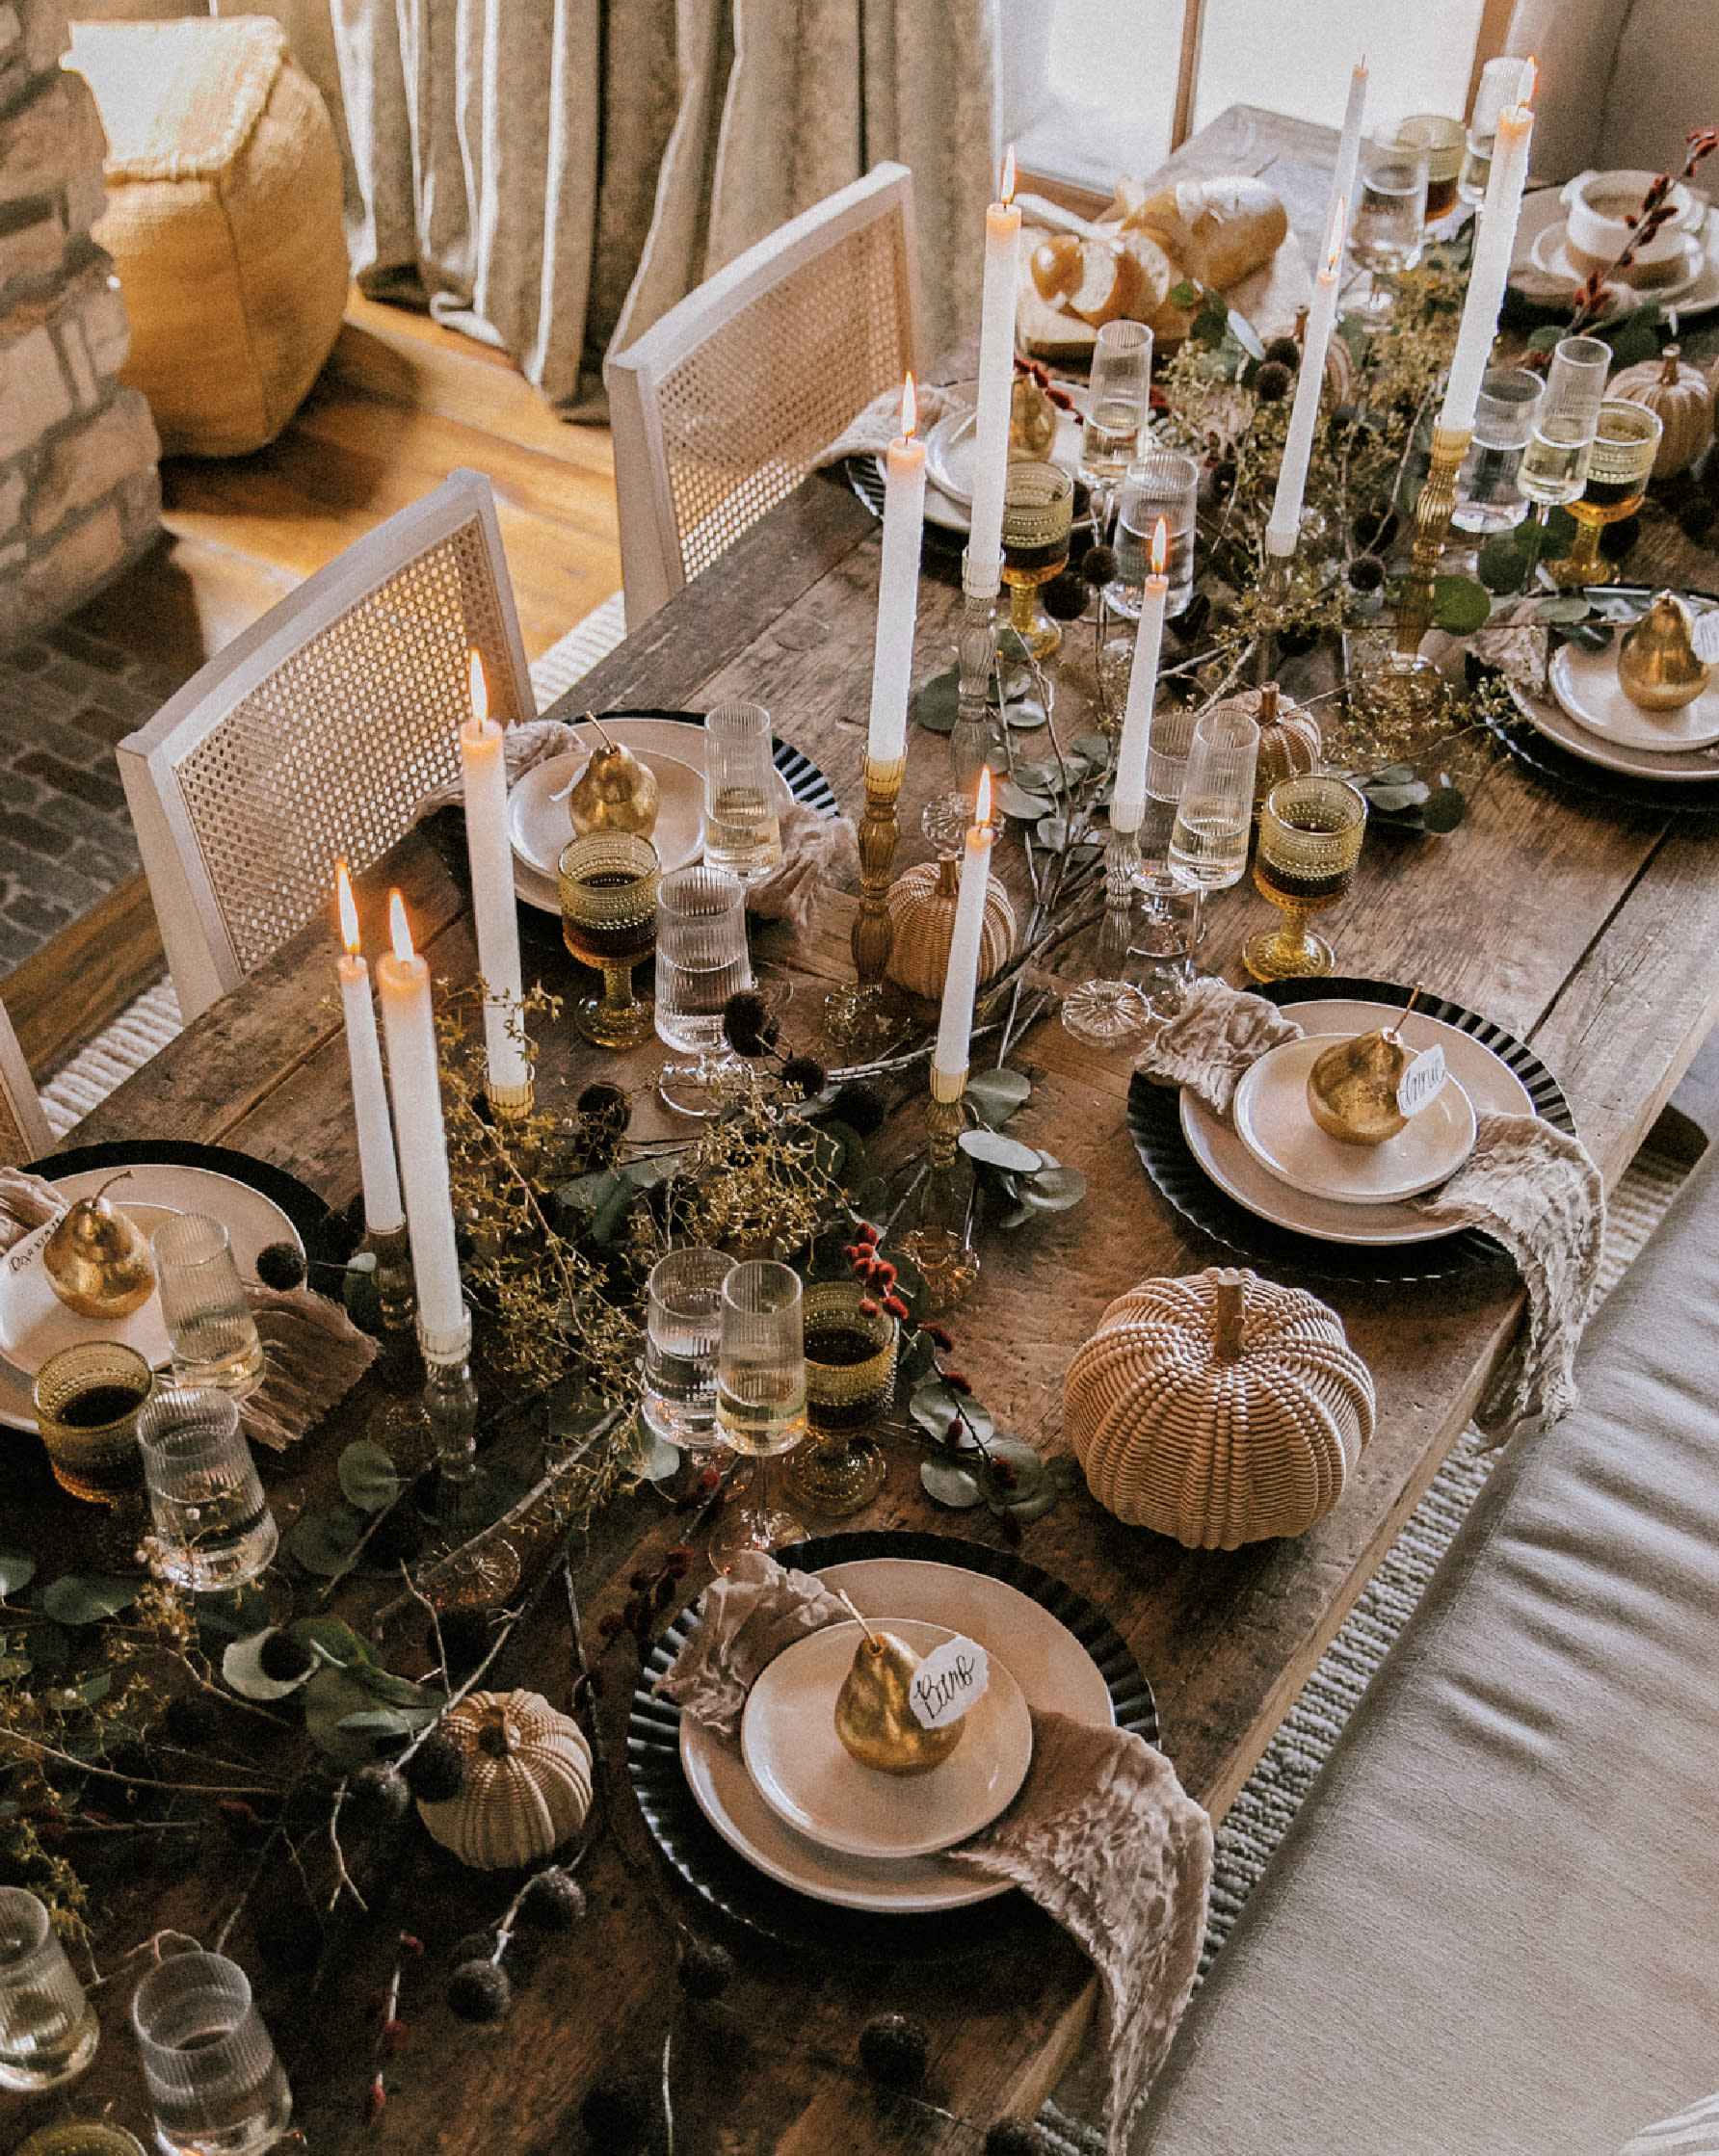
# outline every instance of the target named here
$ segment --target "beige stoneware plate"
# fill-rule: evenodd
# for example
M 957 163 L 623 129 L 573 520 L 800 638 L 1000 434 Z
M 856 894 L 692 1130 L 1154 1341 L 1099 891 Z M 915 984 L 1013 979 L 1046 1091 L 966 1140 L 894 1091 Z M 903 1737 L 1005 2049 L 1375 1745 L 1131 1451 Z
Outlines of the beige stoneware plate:
M 1308 1104 L 1308 1080 L 1317 1058 L 1348 1035 L 1318 1034 L 1280 1045 L 1250 1067 L 1236 1090 L 1231 1111 L 1236 1133 L 1253 1157 L 1291 1189 L 1353 1205 L 1374 1205 L 1406 1199 L 1444 1182 L 1468 1157 L 1475 1139 L 1475 1112 L 1461 1085 L 1447 1075 L 1439 1092 L 1398 1135 L 1374 1147 L 1346 1144 L 1319 1129 Z

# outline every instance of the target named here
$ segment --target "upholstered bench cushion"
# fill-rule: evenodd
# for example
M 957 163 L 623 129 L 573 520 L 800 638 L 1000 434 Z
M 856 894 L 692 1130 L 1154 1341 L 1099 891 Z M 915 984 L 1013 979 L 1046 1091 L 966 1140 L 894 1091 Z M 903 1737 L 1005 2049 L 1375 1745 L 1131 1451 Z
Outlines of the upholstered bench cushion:
M 1349 1727 L 1191 2009 L 1134 2144 L 1154 2156 L 1613 2156 L 1634 2133 L 1713 2090 L 1719 2076 L 1719 1162 L 1709 1155 L 1592 1328 L 1582 1357 L 1583 1407 L 1563 1425 L 1513 1446 L 1470 1514 L 1428 1595 Z
M 89 78 L 108 132 L 107 209 L 93 236 L 113 255 L 131 321 L 131 355 L 122 378 L 148 399 L 166 452 L 240 454 L 273 439 L 299 406 L 338 335 L 349 280 L 341 217 L 342 177 L 333 129 L 320 95 L 290 57 L 279 24 L 264 16 L 77 25 L 67 63 Z

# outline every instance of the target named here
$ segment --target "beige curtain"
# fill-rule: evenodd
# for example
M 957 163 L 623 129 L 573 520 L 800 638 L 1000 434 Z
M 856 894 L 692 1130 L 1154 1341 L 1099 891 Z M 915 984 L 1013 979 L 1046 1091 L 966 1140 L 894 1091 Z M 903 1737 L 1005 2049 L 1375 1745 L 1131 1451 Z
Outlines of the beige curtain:
M 1516 0 L 1506 48 L 1511 54 L 1535 54 L 1542 67 L 1532 161 L 1535 176 L 1561 181 L 1585 169 L 1679 170 L 1686 153 L 1683 140 L 1691 130 L 1719 124 L 1719 13 L 1712 0 Z M 1709 164 L 1701 176 L 1710 193 L 1714 187 Z
M 359 282 L 379 296 L 421 292 L 438 317 L 507 350 L 555 405 L 582 411 L 599 403 L 602 358 L 635 339 L 684 294 L 782 223 L 889 157 L 913 168 L 929 352 L 945 351 L 976 325 L 985 206 L 994 188 L 993 0 L 330 0 L 358 199 L 349 237 Z

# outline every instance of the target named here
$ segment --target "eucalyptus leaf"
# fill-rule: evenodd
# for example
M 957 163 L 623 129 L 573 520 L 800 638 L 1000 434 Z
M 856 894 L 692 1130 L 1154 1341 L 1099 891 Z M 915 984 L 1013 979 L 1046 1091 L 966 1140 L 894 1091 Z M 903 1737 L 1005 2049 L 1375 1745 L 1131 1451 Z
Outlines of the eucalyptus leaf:
M 307 1683 L 321 1666 L 314 1662 L 298 1677 L 284 1680 L 273 1678 L 263 1670 L 260 1658 L 264 1646 L 279 1628 L 272 1627 L 247 1638 L 235 1641 L 226 1647 L 222 1659 L 222 1674 L 228 1687 L 239 1696 L 252 1700 L 271 1701 L 286 1697 Z
M 969 1076 L 965 1090 L 965 1097 L 988 1123 L 994 1127 L 1010 1118 L 1031 1095 L 1031 1083 L 1021 1072 L 1006 1067 L 982 1070 Z
M 37 1568 L 36 1561 L 25 1553 L 14 1550 L 0 1550 L 0 1597 L 10 1598 L 23 1589 L 35 1575 Z
M 615 1170 L 605 1169 L 589 1172 L 559 1186 L 554 1194 L 561 1204 L 587 1212 L 596 1212 L 611 1198 L 622 1179 Z
M 417 1710 L 428 1706 L 432 1714 L 439 1712 L 443 1702 L 438 1695 L 427 1694 L 422 1686 L 385 1670 L 374 1668 L 360 1668 L 351 1671 L 367 1696 L 391 1707 Z
M 1657 359 L 1662 355 L 1654 325 L 1658 318 L 1657 309 L 1643 309 L 1629 315 L 1616 325 L 1608 325 L 1598 333 L 1612 346 L 1616 365 L 1621 368 Z
M 996 1131 L 982 1128 L 963 1132 L 958 1142 L 961 1148 L 972 1158 L 1007 1170 L 1031 1174 L 1041 1166 L 1041 1156 L 1036 1149 Z
M 1009 1211 L 998 1218 L 994 1224 L 1004 1230 L 1014 1230 L 1022 1225 L 1033 1217 L 1031 1209 L 1025 1205 L 1018 1203 Z
M 1485 624 L 1490 618 L 1492 607 L 1491 596 L 1482 585 L 1469 578 L 1455 576 L 1437 576 L 1434 580 L 1433 626 L 1457 635 L 1470 634 Z
M 1012 780 L 1005 779 L 996 790 L 997 803 L 1006 814 L 1021 821 L 1036 822 L 1051 813 L 1052 803 L 1049 799 L 1026 792 Z
M 1583 596 L 1574 593 L 1561 593 L 1539 599 L 1533 609 L 1534 618 L 1542 622 L 1565 625 L 1585 621 L 1591 611 L 1590 602 Z
M 1052 815 L 1042 818 L 1035 828 L 1035 835 L 1041 844 L 1052 851 L 1059 851 L 1068 843 L 1069 828 L 1068 818 L 1059 815 Z
M 1076 866 L 1084 866 L 1099 858 L 1104 849 L 1098 843 L 1082 841 L 1070 848 L 1068 857 L 1071 864 Z
M 286 1548 L 295 1561 L 310 1572 L 326 1577 L 335 1577 L 348 1570 L 364 1531 L 361 1522 L 344 1509 L 302 1516 L 289 1530 L 285 1538 Z
M 923 1274 L 911 1257 L 898 1249 L 894 1261 L 898 1267 L 894 1292 L 908 1306 L 912 1317 L 916 1320 L 928 1314 L 929 1289 Z
M 437 1718 L 439 1709 L 425 1708 L 409 1711 L 381 1708 L 361 1710 L 340 1718 L 334 1726 L 339 1732 L 377 1739 L 406 1739 Z
M 1490 538 L 1480 549 L 1477 559 L 1478 579 L 1489 592 L 1499 594 L 1516 592 L 1525 586 L 1537 555 L 1537 548 L 1521 544 L 1513 532 Z
M 1077 1458 L 1071 1453 L 1060 1453 L 1045 1462 L 1047 1480 L 1060 1491 L 1079 1487 L 1084 1481 L 1084 1472 Z
M 1049 795 L 1060 790 L 1060 776 L 1057 765 L 1050 761 L 1032 761 L 1020 760 L 1015 765 L 1012 776 L 1017 786 L 1025 792 Z M 1046 801 L 1045 808 L 1051 804 Z
M 373 1712 L 372 1700 L 360 1683 L 346 1670 L 326 1667 L 317 1670 L 304 1688 L 305 1727 L 309 1737 L 338 1774 L 347 1774 L 370 1763 L 378 1757 L 379 1747 L 366 1735 L 342 1728 L 343 1722 L 350 1717 Z
M 1431 790 L 1424 781 L 1415 780 L 1404 784 L 1390 785 L 1369 784 L 1365 789 L 1366 797 L 1372 807 L 1387 815 L 1421 805 L 1429 797 Z
M 648 1155 L 627 1164 L 621 1172 L 627 1183 L 636 1191 L 649 1190 L 672 1178 L 676 1171 L 677 1164 L 674 1159 Z
M 142 1579 L 100 1575 L 66 1575 L 53 1582 L 40 1597 L 40 1607 L 51 1617 L 63 1625 L 75 1626 L 101 1622 L 129 1607 L 135 1601 L 143 1584 Z
M 115 1673 L 110 1670 L 101 1670 L 80 1680 L 71 1689 L 86 1707 L 92 1707 L 99 1703 L 111 1690 Z
M 365 1512 L 384 1511 L 400 1494 L 400 1480 L 390 1456 L 380 1446 L 369 1440 L 358 1440 L 347 1446 L 339 1458 L 337 1471 L 341 1489 L 348 1502 Z
M 945 1459 L 934 1457 L 923 1461 L 919 1470 L 922 1486 L 935 1502 L 949 1509 L 964 1510 L 973 1509 L 984 1501 L 984 1493 L 976 1476 L 965 1466 Z
M 909 1411 L 912 1419 L 935 1437 L 943 1438 L 957 1413 L 957 1396 L 937 1377 L 915 1386 L 909 1400 Z
M 899 1355 L 897 1377 L 898 1385 L 904 1385 L 910 1392 L 918 1386 L 930 1373 L 935 1362 L 936 1347 L 930 1336 L 916 1328 L 910 1335 Z
M 1006 1512 L 1017 1523 L 1029 1524 L 1045 1515 L 1056 1504 L 1060 1491 L 1046 1484 L 1037 1488 L 1031 1497 L 1005 1503 L 999 1497 L 990 1500 L 990 1509 L 999 1517 Z
M 1061 1166 L 1053 1166 L 1024 1179 L 1019 1187 L 1022 1202 L 1035 1210 L 1054 1212 L 1070 1209 L 1083 1200 L 1087 1194 L 1087 1179 L 1080 1170 Z
M 1415 776 L 1412 766 L 1402 763 L 1393 763 L 1375 772 L 1365 783 L 1369 786 L 1376 785 L 1399 785 L 1411 783 Z
M 1111 745 L 1104 735 L 1097 733 L 1086 733 L 1075 736 L 1071 746 L 1075 752 L 1087 760 L 1093 768 L 1104 767 L 1109 763 L 1112 753 Z
M 287 1628 L 291 1637 L 343 1666 L 379 1667 L 374 1647 L 340 1617 L 320 1616 L 297 1619 Z
M 1048 714 L 1044 704 L 1035 697 L 1023 697 L 1006 702 L 1002 708 L 1003 719 L 1010 727 L 1022 731 L 1032 731 L 1045 725 Z
M 642 1416 L 634 1416 L 631 1426 L 617 1445 L 617 1458 L 624 1472 L 631 1477 L 654 1483 L 667 1480 L 677 1472 L 682 1455 L 648 1428 Z
M 1239 310 L 1232 308 L 1228 311 L 1228 329 L 1241 347 L 1256 362 L 1265 357 L 1264 346 L 1253 325 Z
M 920 725 L 936 733 L 948 734 L 953 730 L 959 716 L 959 674 L 953 670 L 935 675 L 922 686 L 913 700 L 914 716 Z

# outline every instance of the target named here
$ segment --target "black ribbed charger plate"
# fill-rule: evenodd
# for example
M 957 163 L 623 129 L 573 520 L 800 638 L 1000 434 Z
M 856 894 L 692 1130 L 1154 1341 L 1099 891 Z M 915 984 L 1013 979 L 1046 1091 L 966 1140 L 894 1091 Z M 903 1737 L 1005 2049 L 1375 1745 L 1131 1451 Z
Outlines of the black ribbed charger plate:
M 680 1709 L 651 1692 L 698 1623 L 690 1608 L 667 1631 L 645 1666 L 631 1703 L 628 1731 L 628 1772 L 647 1826 L 670 1865 L 711 1910 L 756 1934 L 800 1952 L 824 1952 L 871 1960 L 936 1959 L 964 1954 L 1042 1920 L 1018 1891 L 952 1911 L 888 1915 L 851 1910 L 804 1896 L 766 1877 L 723 1839 L 705 1818 L 687 1784 L 679 1754 Z M 1044 1607 L 1072 1633 L 1099 1670 L 1110 1695 L 1118 1726 L 1157 1744 L 1158 1721 L 1151 1689 L 1128 1646 L 1105 1617 L 1078 1592 L 1017 1555 L 953 1538 L 908 1531 L 851 1532 L 820 1538 L 775 1553 L 782 1563 L 808 1571 L 859 1561 L 890 1558 L 953 1565 L 998 1579 Z
M 1494 1240 L 1472 1228 L 1422 1243 L 1395 1246 L 1339 1244 L 1280 1226 L 1248 1210 L 1217 1186 L 1196 1160 L 1181 1130 L 1178 1088 L 1157 1086 L 1137 1074 L 1130 1085 L 1127 1120 L 1136 1148 L 1153 1185 L 1178 1214 L 1224 1249 L 1253 1264 L 1336 1285 L 1428 1282 L 1487 1267 L 1509 1267 L 1511 1260 Z M 1458 1004 L 1421 993 L 1415 1010 L 1474 1037 L 1500 1058 L 1523 1083 L 1538 1114 L 1570 1133 L 1575 1127 L 1559 1084 L 1532 1050 L 1499 1026 Z M 1394 984 L 1355 978 L 1326 978 L 1263 984 L 1256 992 L 1282 1006 L 1327 997 L 1406 1006 L 1413 991 Z

